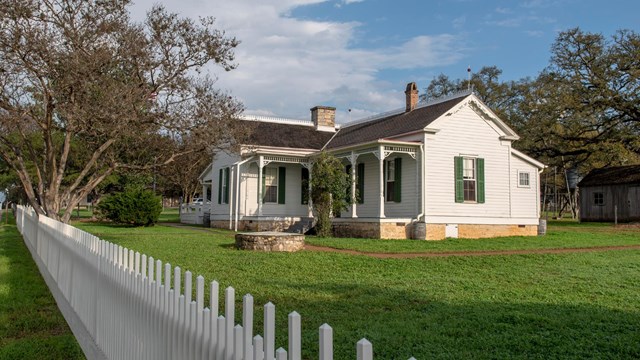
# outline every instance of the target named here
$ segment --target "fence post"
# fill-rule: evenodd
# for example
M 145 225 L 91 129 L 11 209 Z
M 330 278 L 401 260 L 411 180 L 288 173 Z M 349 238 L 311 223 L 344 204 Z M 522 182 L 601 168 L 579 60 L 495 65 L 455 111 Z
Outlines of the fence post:
M 331 326 L 325 323 L 319 329 L 319 360 L 333 360 L 333 332 Z
M 373 358 L 373 353 L 372 344 L 367 340 L 364 338 L 357 342 L 357 360 L 372 360 Z

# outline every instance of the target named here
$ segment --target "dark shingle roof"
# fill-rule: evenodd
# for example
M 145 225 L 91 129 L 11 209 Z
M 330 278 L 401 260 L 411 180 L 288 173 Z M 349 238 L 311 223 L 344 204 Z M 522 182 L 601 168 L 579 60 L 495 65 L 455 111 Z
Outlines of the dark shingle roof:
M 327 147 L 329 149 L 336 148 L 368 142 L 416 131 L 421 130 L 449 110 L 469 95 L 465 94 L 460 96 L 443 102 L 414 109 L 413 111 L 397 114 L 371 121 L 341 128 L 336 136 L 331 141 Z
M 243 126 L 247 127 L 249 131 L 248 139 L 244 142 L 249 145 L 294 148 L 305 149 L 313 149 L 320 150 L 331 138 L 336 133 L 330 132 L 318 131 L 312 126 L 296 125 L 281 123 L 239 120 L 243 122 Z
M 578 185 L 581 187 L 588 186 L 610 185 L 636 183 L 640 185 L 640 165 L 630 165 L 628 166 L 623 166 L 606 168 L 596 169 L 593 170 L 586 175 Z

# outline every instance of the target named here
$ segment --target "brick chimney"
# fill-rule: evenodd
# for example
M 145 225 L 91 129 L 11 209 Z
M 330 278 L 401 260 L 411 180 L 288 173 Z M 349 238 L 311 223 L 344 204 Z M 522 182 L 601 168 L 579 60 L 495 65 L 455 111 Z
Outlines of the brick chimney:
M 418 102 L 419 97 L 418 96 L 418 91 L 417 86 L 415 82 L 410 82 L 412 83 L 408 83 L 405 91 L 406 99 L 406 112 L 409 112 L 413 110 L 416 106 Z
M 320 131 L 335 132 L 335 107 L 321 106 L 316 106 L 310 109 L 311 113 L 311 117 L 316 129 Z

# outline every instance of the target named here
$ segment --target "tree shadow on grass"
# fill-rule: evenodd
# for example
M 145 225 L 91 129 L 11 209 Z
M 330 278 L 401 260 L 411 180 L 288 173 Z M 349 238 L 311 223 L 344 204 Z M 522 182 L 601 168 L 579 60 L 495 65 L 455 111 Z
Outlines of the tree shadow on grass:
M 55 302 L 15 226 L 2 226 L 0 232 L 0 359 L 83 359 L 84 355 L 64 319 L 59 311 Z
M 317 358 L 318 328 L 325 321 L 334 328 L 334 351 L 336 359 L 355 358 L 356 341 L 366 337 L 373 345 L 375 359 L 407 359 L 413 356 L 418 359 L 538 359 L 561 358 L 622 359 L 640 358 L 640 314 L 596 306 L 530 303 L 467 301 L 463 303 L 450 303 L 431 299 L 418 293 L 366 286 L 354 282 L 346 285 L 328 285 L 282 284 L 288 287 L 300 287 L 316 293 L 319 302 L 308 298 L 280 299 L 276 295 L 273 300 L 277 307 L 277 346 L 286 346 L 287 313 L 295 310 L 303 316 L 303 358 Z M 256 313 L 258 322 L 254 328 L 262 332 L 260 307 Z M 256 298 L 256 305 L 261 304 L 262 299 Z

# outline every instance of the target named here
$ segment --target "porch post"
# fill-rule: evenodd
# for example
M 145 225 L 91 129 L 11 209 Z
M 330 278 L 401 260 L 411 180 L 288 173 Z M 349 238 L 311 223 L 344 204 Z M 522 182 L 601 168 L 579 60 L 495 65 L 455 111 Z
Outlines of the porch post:
M 234 185 L 233 187 L 234 179 L 234 172 L 235 169 L 232 165 L 230 168 L 231 175 L 230 173 L 228 188 L 229 187 L 229 220 L 229 230 L 233 229 L 233 219 L 234 197 Z
M 262 182 L 263 166 L 263 156 L 261 155 L 259 156 L 258 165 L 259 169 L 258 174 L 258 216 L 261 217 L 262 215 L 262 207 L 263 197 L 262 190 L 263 186 Z
M 313 217 L 313 211 L 312 192 L 312 186 L 311 182 L 312 178 L 312 171 L 313 165 L 310 161 L 308 167 L 309 173 L 308 194 L 308 217 Z
M 379 195 L 380 197 L 379 214 L 380 219 L 385 217 L 384 204 L 385 206 L 384 189 L 384 158 L 385 160 L 384 152 L 384 146 L 380 145 L 378 150 L 379 168 Z
M 356 185 L 357 157 L 352 150 L 350 159 L 351 165 L 351 198 L 352 202 L 351 207 L 351 218 L 357 218 L 357 210 L 356 189 Z

